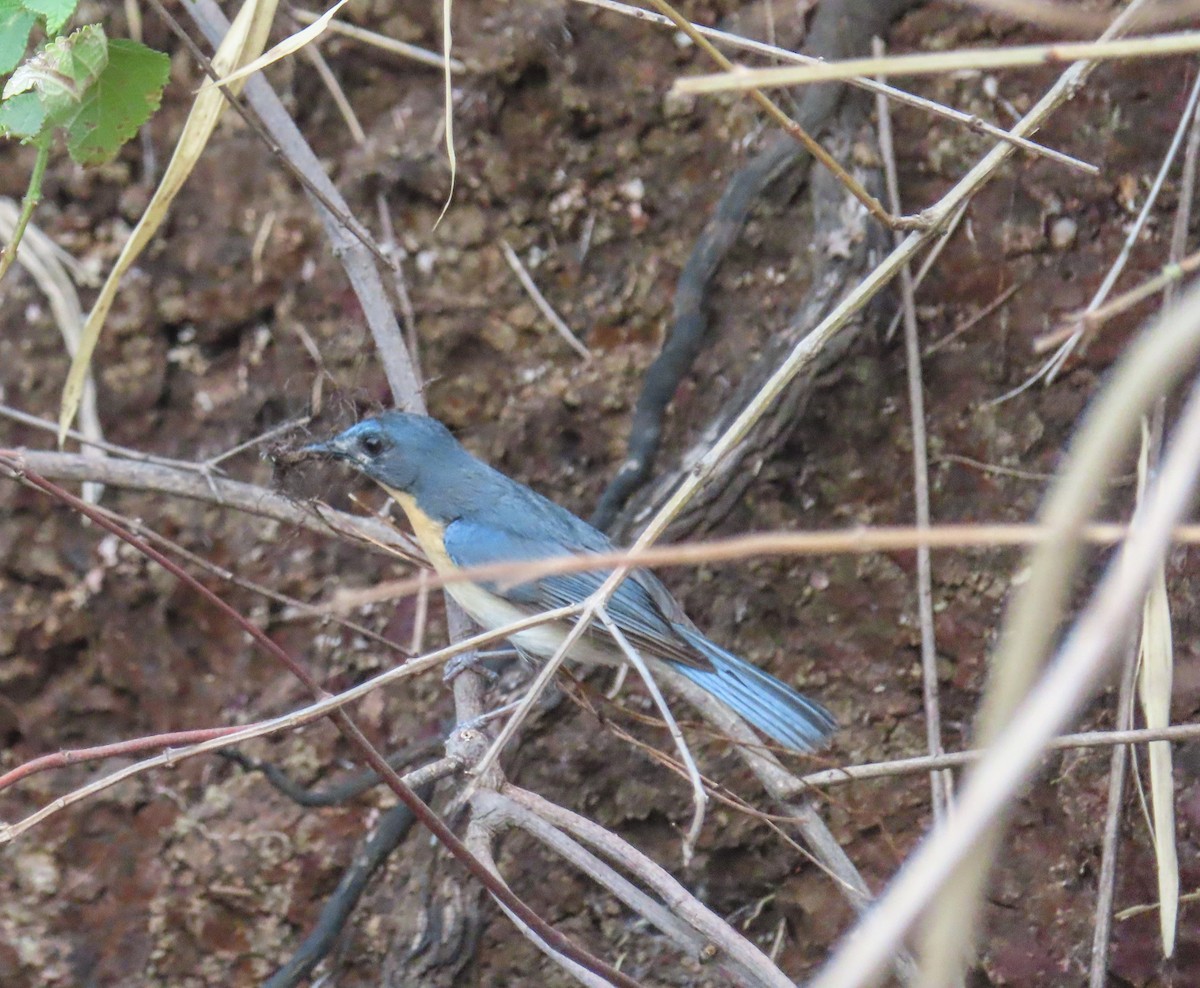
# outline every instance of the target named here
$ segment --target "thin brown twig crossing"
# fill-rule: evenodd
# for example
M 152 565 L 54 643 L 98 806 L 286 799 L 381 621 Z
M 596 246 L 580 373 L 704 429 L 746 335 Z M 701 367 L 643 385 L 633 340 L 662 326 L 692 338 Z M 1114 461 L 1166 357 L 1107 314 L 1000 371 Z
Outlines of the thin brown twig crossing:
M 1094 177 L 1101 172 L 1097 166 L 1028 139 L 1012 134 L 974 114 L 967 113 L 864 76 L 846 80 L 850 85 L 885 96 L 891 100 L 937 116 L 945 117 L 971 130 L 1012 144 L 1031 154 L 1042 156 Z M 701 35 L 718 43 L 770 58 L 802 65 L 820 64 L 821 59 L 695 23 L 691 26 Z M 576 0 L 581 3 L 644 21 L 674 26 L 672 18 L 613 0 Z
M 927 530 L 931 525 L 928 443 L 919 329 L 917 321 L 914 280 L 911 264 L 905 263 L 900 272 L 900 280 L 913 467 L 913 487 L 917 530 Z M 917 587 L 918 621 L 921 638 L 922 685 L 927 743 L 930 756 L 940 754 L 943 750 L 937 659 L 936 634 L 934 624 L 931 552 L 927 545 L 917 548 Z M 901 205 L 888 102 L 882 94 L 876 97 L 879 137 L 890 209 L 898 214 Z M 935 822 L 940 823 L 947 813 L 952 796 L 952 780 L 948 772 L 936 771 L 930 775 L 932 813 Z M 872 51 L 878 56 L 885 51 L 883 40 L 874 38 Z M 901 236 L 898 232 L 894 234 L 897 244 Z
M 377 772 L 381 779 L 453 856 L 473 874 L 504 907 L 535 931 L 541 939 L 578 965 L 624 988 L 638 988 L 638 982 L 581 948 L 545 921 L 486 866 L 404 781 L 340 706 L 330 710 L 329 717 L 369 766 Z M 263 632 L 177 564 L 79 499 L 10 459 L 4 465 L 28 483 L 91 519 L 96 524 L 125 541 L 177 578 L 245 630 L 255 643 L 287 668 L 319 700 L 330 696 L 303 666 Z
M 927 222 L 922 216 L 904 217 L 893 215 L 815 139 L 811 136 L 773 101 L 758 89 L 750 89 L 749 94 L 754 101 L 772 120 L 797 141 L 823 166 L 833 173 L 851 194 L 884 226 L 898 230 L 919 230 L 925 228 Z M 716 63 L 727 72 L 735 72 L 737 67 L 666 0 L 648 0 L 660 13 L 667 17 Z

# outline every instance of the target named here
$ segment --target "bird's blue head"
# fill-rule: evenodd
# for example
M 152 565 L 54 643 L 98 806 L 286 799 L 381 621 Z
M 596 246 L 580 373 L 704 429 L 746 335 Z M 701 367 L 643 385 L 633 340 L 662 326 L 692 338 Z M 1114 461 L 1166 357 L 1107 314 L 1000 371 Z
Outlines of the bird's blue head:
M 466 454 L 443 424 L 430 417 L 396 411 L 389 411 L 358 423 L 329 440 L 304 447 L 303 451 L 342 460 L 387 487 L 413 494 L 420 485 L 422 478 L 439 467 Z

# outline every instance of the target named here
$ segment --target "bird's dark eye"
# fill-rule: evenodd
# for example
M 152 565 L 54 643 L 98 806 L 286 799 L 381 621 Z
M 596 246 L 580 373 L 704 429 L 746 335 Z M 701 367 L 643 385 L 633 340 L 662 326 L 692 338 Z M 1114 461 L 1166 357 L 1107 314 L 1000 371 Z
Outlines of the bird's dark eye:
M 385 440 L 380 436 L 374 433 L 370 433 L 363 436 L 359 439 L 359 446 L 366 454 L 373 457 L 377 456 L 383 452 L 385 448 Z

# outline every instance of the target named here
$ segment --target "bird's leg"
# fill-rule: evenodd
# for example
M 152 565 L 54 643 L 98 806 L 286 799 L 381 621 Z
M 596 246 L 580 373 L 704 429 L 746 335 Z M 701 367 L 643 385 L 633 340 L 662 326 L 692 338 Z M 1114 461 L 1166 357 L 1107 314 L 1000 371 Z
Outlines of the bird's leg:
M 454 656 L 445 665 L 443 675 L 444 682 L 450 683 L 459 675 L 468 670 L 474 671 L 485 677 L 493 685 L 499 678 L 498 673 L 484 663 L 499 658 L 505 658 L 520 653 L 516 648 L 504 648 L 504 649 L 480 651 L 471 651 Z

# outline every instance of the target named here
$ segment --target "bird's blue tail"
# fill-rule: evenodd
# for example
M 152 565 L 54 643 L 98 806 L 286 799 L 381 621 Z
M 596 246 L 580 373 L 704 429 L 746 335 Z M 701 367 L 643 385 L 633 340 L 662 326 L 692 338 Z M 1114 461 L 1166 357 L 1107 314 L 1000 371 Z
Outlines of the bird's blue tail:
M 802 752 L 810 752 L 822 746 L 838 726 L 832 714 L 819 704 L 797 692 L 776 678 L 718 646 L 694 630 L 675 624 L 674 630 L 713 664 L 713 670 L 701 669 L 679 663 L 672 663 L 673 667 L 703 689 L 727 705 L 749 723 L 786 747 Z

